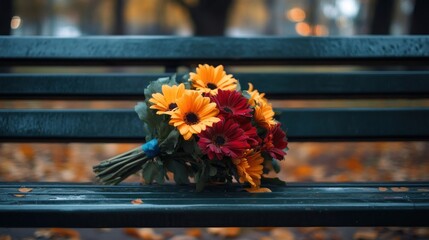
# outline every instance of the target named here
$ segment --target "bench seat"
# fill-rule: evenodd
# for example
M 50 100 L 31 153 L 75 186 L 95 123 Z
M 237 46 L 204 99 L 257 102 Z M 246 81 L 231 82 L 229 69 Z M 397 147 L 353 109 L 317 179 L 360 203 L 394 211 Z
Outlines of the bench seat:
M 231 226 L 249 227 L 258 226 L 429 226 L 429 182 L 347 183 L 289 183 L 287 187 L 271 186 L 272 193 L 262 193 L 254 194 L 245 192 L 240 186 L 210 186 L 202 193 L 196 193 L 193 186 L 123 184 L 116 186 L 105 186 L 89 184 L 41 183 L 11 183 L 0 183 L 0 225 L 4 227 L 186 227 Z M 33 190 L 27 193 L 19 193 L 19 188 L 24 186 Z M 140 199 L 144 202 L 140 204 L 131 204 L 134 199 Z

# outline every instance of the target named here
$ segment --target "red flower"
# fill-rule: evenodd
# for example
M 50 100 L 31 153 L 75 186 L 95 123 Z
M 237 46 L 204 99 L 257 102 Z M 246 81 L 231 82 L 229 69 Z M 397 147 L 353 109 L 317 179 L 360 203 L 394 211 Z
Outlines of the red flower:
M 242 155 L 244 151 L 250 147 L 247 141 L 247 137 L 242 130 L 239 125 L 232 120 L 221 120 L 221 121 L 208 128 L 204 131 L 199 134 L 199 139 L 198 144 L 203 153 L 208 155 L 209 159 L 213 160 L 215 157 L 220 160 L 224 157 L 236 158 Z
M 241 128 L 244 130 L 244 134 L 248 136 L 247 142 L 252 148 L 258 146 L 261 142 L 262 141 L 260 137 L 258 136 L 256 127 L 253 126 L 250 120 L 251 119 L 244 121 L 238 121 L 238 124 L 239 122 Z
M 280 124 L 277 124 L 270 128 L 264 140 L 264 143 L 263 150 L 269 153 L 270 156 L 276 159 L 281 160 L 283 159 L 286 154 L 287 153 L 283 150 L 287 148 L 288 144 L 285 132 L 280 128 Z
M 219 89 L 217 95 L 211 97 L 213 102 L 216 102 L 217 106 L 220 111 L 220 115 L 223 115 L 226 119 L 230 118 L 234 118 L 251 117 L 251 113 L 252 109 L 251 109 L 247 99 L 240 93 L 236 91 L 224 90 Z

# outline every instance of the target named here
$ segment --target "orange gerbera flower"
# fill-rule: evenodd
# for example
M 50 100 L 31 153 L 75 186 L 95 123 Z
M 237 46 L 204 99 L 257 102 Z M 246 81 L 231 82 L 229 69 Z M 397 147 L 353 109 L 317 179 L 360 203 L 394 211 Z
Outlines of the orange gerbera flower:
M 276 120 L 275 122 L 274 117 L 275 114 L 272 107 L 270 103 L 262 102 L 259 103 L 259 104 L 255 106 L 254 113 L 254 119 L 257 124 L 267 129 L 268 129 L 276 124 Z
M 250 97 L 249 101 L 248 101 L 251 106 L 259 105 L 261 103 L 268 103 L 267 99 L 263 96 L 265 96 L 265 93 L 259 93 L 258 90 L 254 89 L 253 84 L 249 83 L 248 82 L 249 88 L 247 91 L 249 93 Z
M 209 93 L 213 95 L 217 94 L 218 89 L 227 90 L 236 90 L 237 85 L 238 81 L 231 76 L 233 75 L 227 75 L 222 65 L 215 67 L 204 64 L 199 66 L 196 70 L 197 73 L 190 72 L 190 81 L 192 82 L 192 86 L 196 89 L 205 93 Z
M 252 150 L 248 150 L 241 158 L 233 159 L 233 163 L 236 165 L 240 183 L 249 182 L 253 188 L 259 188 L 261 181 L 261 177 L 263 173 L 263 166 L 262 164 L 264 160 L 260 153 L 261 152 L 256 152 Z
M 185 140 L 189 140 L 193 134 L 197 134 L 206 129 L 207 126 L 212 126 L 214 122 L 215 124 L 221 120 L 216 117 L 220 111 L 216 107 L 216 103 L 211 103 L 210 98 L 201 96 L 200 92 L 187 90 L 181 98 L 177 100 L 177 110 L 172 113 L 171 118 L 169 124 L 177 128 Z
M 152 103 L 154 104 L 149 107 L 152 109 L 158 109 L 157 114 L 161 115 L 162 114 L 167 114 L 171 115 L 173 111 L 177 106 L 176 102 L 185 92 L 185 86 L 183 83 L 179 85 L 168 86 L 170 85 L 163 85 L 162 88 L 162 94 L 160 93 L 156 93 L 152 94 L 152 98 L 148 100 Z

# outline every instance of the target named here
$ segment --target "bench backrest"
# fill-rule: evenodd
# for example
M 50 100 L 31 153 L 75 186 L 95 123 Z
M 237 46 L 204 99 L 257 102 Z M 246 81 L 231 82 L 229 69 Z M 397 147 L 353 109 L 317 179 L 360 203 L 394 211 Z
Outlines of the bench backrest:
M 243 86 L 247 86 L 247 82 L 252 82 L 260 92 L 266 92 L 269 99 L 311 99 L 424 98 L 429 96 L 429 38 L 421 36 L 411 37 L 304 38 L 188 38 L 166 37 L 94 37 L 72 38 L 26 37 L 0 37 L 0 65 L 4 67 L 17 66 L 128 66 L 162 65 L 170 73 L 182 66 L 194 66 L 199 63 L 220 64 L 227 66 L 253 65 L 264 66 L 276 65 L 281 66 L 293 65 L 314 66 L 324 65 L 343 66 L 356 66 L 355 71 L 339 71 L 335 70 L 320 72 L 256 73 L 233 73 Z M 289 140 L 293 142 L 300 141 L 424 140 L 429 138 L 429 128 L 425 127 L 429 121 L 429 109 L 414 107 L 410 108 L 358 108 L 276 109 L 280 114 L 279 119 L 287 128 Z M 0 134 L 2 141 L 19 142 L 25 141 L 36 142 L 142 142 L 142 127 L 133 110 L 21 110 L 1 109 L 0 114 Z M 0 75 L 0 99 L 83 99 L 87 100 L 106 99 L 143 99 L 143 89 L 150 81 L 169 74 L 40 74 L 25 74 L 5 73 Z M 421 70 L 405 70 L 410 67 Z

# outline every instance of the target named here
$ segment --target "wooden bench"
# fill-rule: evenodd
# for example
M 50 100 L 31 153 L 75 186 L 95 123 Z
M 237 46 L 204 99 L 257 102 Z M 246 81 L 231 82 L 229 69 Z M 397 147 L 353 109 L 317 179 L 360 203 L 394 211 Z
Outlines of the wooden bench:
M 0 227 L 133 227 L 250 226 L 429 226 L 429 182 L 289 183 L 284 187 L 272 186 L 273 193 L 252 194 L 240 191 L 237 186 L 212 186 L 202 193 L 195 193 L 194 188 L 189 186 L 122 184 L 118 186 L 105 186 L 92 183 L 42 183 L 0 182 Z M 193 38 L 161 37 L 90 37 L 61 39 L 45 37 L 0 37 L 0 67 L 25 66 L 129 66 L 162 65 L 170 73 L 182 66 L 194 66 L 199 63 L 220 64 L 227 66 L 249 65 L 364 66 L 366 70 L 319 72 L 268 73 L 234 73 L 244 87 L 250 81 L 270 99 L 312 99 L 429 98 L 429 37 L 377 37 L 333 38 Z M 429 139 L 429 108 L 423 107 L 405 108 L 352 108 L 276 109 L 281 113 L 278 119 L 287 127 L 289 142 L 352 141 L 412 141 Z M 142 125 L 131 108 L 126 110 L 30 110 L 0 109 L 0 138 L 2 142 L 142 142 Z M 58 99 L 89 100 L 142 99 L 142 91 L 148 82 L 166 74 L 17 74 L 12 72 L 0 74 L 0 99 Z M 22 198 L 15 197 L 21 185 L 33 189 Z M 129 201 L 140 197 L 144 204 L 134 205 Z

